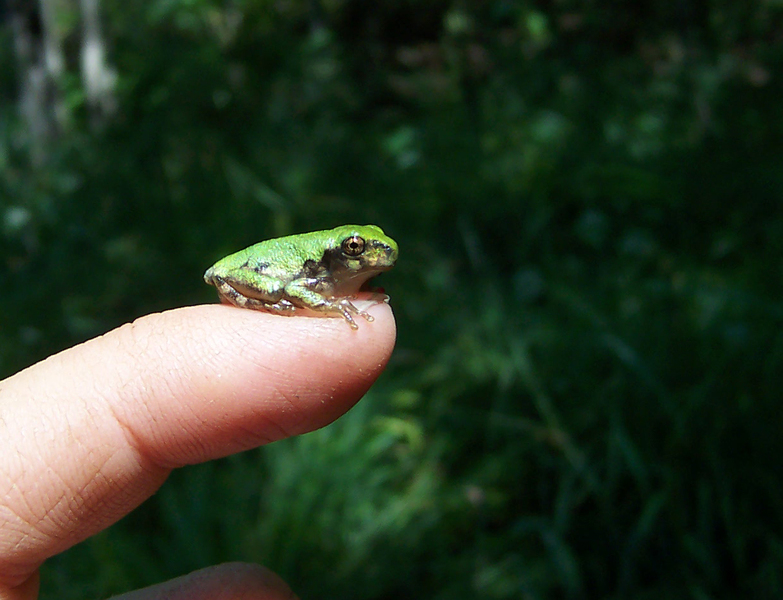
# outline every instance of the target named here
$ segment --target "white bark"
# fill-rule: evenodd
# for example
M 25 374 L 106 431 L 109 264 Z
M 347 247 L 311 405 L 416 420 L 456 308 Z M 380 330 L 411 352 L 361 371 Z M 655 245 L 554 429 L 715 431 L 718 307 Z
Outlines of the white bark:
M 68 125 L 70 117 L 63 98 L 62 81 L 66 71 L 65 39 L 68 32 L 65 24 L 68 20 L 62 18 L 65 11 L 72 10 L 71 0 L 7 0 L 19 75 L 19 112 L 25 125 L 25 141 L 29 146 L 33 163 L 39 165 L 45 161 L 51 143 Z
M 44 62 L 48 72 L 53 80 L 59 80 L 65 71 L 65 60 L 63 46 L 64 31 L 58 24 L 58 14 L 61 9 L 61 2 L 57 0 L 39 0 L 39 12 L 42 25 Z
M 80 38 L 80 70 L 86 101 L 93 125 L 100 125 L 116 111 L 115 88 L 116 74 L 107 61 L 99 14 L 100 0 L 57 0 L 6 0 L 17 60 L 19 79 L 19 112 L 25 125 L 25 143 L 29 144 L 32 161 L 39 165 L 45 161 L 50 145 L 60 132 L 68 128 L 71 115 L 63 99 L 62 82 L 69 65 L 65 50 L 65 39 L 75 34 L 72 24 L 75 11 L 80 10 L 82 26 Z
M 52 93 L 49 107 L 53 114 L 53 118 L 60 130 L 66 126 L 69 117 L 62 98 L 61 83 L 65 70 L 66 59 L 65 61 L 64 43 L 65 33 L 63 28 L 58 21 L 58 13 L 66 9 L 65 0 L 39 0 L 39 7 L 41 18 L 43 38 L 42 42 L 43 62 Z
M 101 124 L 105 118 L 113 114 L 116 109 L 116 101 L 113 93 L 116 80 L 116 73 L 108 64 L 106 57 L 105 44 L 102 33 L 99 12 L 99 0 L 80 0 L 83 24 L 81 51 L 81 75 L 88 105 L 92 113 L 94 124 Z

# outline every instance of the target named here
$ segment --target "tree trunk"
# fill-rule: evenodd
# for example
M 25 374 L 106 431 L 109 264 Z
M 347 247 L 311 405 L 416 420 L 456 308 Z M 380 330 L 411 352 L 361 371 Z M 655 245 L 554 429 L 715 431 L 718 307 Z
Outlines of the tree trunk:
M 39 165 L 45 161 L 49 144 L 57 135 L 65 121 L 65 113 L 58 84 L 64 68 L 64 56 L 62 50 L 62 38 L 58 36 L 54 21 L 53 7 L 43 0 L 39 4 L 25 0 L 9 0 L 8 7 L 20 80 L 19 111 L 26 125 L 26 137 L 29 142 L 33 163 Z
M 64 102 L 61 83 L 68 65 L 64 48 L 66 37 L 74 33 L 66 24 L 75 20 L 63 17 L 80 9 L 83 25 L 80 38 L 80 70 L 87 106 L 93 126 L 101 126 L 116 110 L 116 101 L 113 93 L 117 76 L 107 63 L 104 43 L 99 15 L 100 0 L 70 0 L 7 0 L 7 7 L 13 35 L 19 75 L 19 112 L 25 125 L 25 141 L 29 144 L 32 162 L 38 166 L 45 162 L 49 147 L 59 134 L 68 126 L 71 116 Z
M 90 111 L 93 126 L 99 126 L 116 111 L 116 101 L 113 94 L 116 78 L 114 70 L 109 67 L 106 60 L 105 44 L 102 33 L 99 14 L 99 0 L 80 0 L 83 24 L 83 30 L 81 44 L 81 74 L 87 102 Z

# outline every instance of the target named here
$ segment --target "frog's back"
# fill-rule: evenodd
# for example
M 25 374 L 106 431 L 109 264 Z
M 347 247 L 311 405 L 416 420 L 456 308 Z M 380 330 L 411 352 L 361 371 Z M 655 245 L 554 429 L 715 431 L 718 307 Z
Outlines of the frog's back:
M 257 272 L 283 279 L 295 278 L 302 270 L 308 261 L 321 262 L 329 243 L 325 236 L 326 232 L 312 232 L 303 234 L 296 234 L 273 239 L 260 242 L 237 253 L 237 262 Z

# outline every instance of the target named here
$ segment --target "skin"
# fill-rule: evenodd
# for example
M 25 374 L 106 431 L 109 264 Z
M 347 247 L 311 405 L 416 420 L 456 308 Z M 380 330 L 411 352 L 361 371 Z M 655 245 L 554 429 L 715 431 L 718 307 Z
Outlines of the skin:
M 351 315 L 358 315 L 372 322 L 372 316 L 356 307 L 350 300 L 356 296 L 369 279 L 393 267 L 398 257 L 398 245 L 375 225 L 345 225 L 333 229 L 289 236 L 264 241 L 222 259 L 205 272 L 204 278 L 207 283 L 216 286 L 221 297 L 236 306 L 272 311 L 279 314 L 292 315 L 304 309 L 331 316 L 342 316 L 354 330 L 359 328 Z
M 150 315 L 52 357 L 0 382 L 0 600 L 34 600 L 38 592 L 38 569 L 46 559 L 107 528 L 156 492 L 174 468 L 210 460 L 322 427 L 340 416 L 358 401 L 383 370 L 394 346 L 395 326 L 389 305 L 377 303 L 369 309 L 375 318 L 373 325 L 353 332 L 335 319 L 281 319 L 269 313 L 237 310 L 225 305 L 196 306 Z M 271 572 L 257 565 L 234 563 L 212 567 L 119 597 L 124 600 L 294 599 L 289 588 Z

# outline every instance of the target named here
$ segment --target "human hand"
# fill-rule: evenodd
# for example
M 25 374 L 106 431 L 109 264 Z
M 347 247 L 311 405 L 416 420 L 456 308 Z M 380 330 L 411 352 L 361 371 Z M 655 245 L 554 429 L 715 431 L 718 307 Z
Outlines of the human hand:
M 43 561 L 111 525 L 154 494 L 174 468 L 217 458 L 320 428 L 340 416 L 359 400 L 385 367 L 394 345 L 395 327 L 389 306 L 379 303 L 370 309 L 376 320 L 353 331 L 340 319 L 285 317 L 220 305 L 190 307 L 148 316 L 54 356 L 0 382 L 0 600 L 34 600 L 39 592 L 38 570 Z M 114 600 L 198 600 L 203 598 L 276 600 L 295 597 L 283 581 L 261 566 L 235 563 L 210 567 L 153 587 L 123 595 Z

